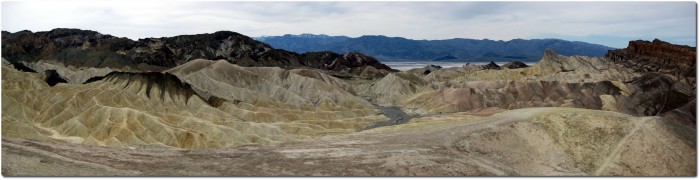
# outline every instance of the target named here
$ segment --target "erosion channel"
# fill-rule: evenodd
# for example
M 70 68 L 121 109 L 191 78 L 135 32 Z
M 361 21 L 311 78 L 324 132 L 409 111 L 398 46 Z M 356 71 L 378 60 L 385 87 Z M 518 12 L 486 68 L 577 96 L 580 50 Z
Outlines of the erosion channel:
M 386 126 L 402 124 L 407 122 L 413 118 L 409 115 L 404 112 L 401 108 L 402 107 L 394 106 L 382 106 L 372 102 L 372 106 L 373 105 L 377 108 L 382 110 L 383 115 L 389 118 L 389 120 L 375 123 L 368 126 L 361 130 L 366 130 L 379 127 Z

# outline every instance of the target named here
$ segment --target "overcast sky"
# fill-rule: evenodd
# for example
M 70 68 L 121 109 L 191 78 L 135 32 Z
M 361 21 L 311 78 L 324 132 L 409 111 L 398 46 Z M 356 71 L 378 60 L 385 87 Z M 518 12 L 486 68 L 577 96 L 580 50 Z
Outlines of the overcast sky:
M 466 38 L 495 40 L 555 38 L 588 42 L 619 48 L 626 47 L 629 40 L 658 38 L 672 43 L 696 46 L 696 2 L 483 2 L 215 2 L 177 1 L 173 2 L 141 1 L 25 1 L 21 2 L 2 2 L 2 30 L 13 32 L 22 30 L 45 31 L 58 27 L 88 29 L 111 35 L 136 39 L 150 37 L 162 37 L 186 34 L 211 33 L 220 30 L 228 30 L 251 36 L 311 33 L 357 37 L 363 35 L 380 35 L 418 39 L 432 39 Z

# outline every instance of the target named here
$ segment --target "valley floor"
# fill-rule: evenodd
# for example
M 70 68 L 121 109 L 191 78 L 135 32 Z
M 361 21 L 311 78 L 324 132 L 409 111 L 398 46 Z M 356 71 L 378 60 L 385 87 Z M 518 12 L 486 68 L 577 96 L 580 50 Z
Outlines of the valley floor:
M 458 113 L 416 118 L 404 124 L 376 128 L 352 134 L 328 136 L 312 140 L 200 150 L 149 150 L 81 145 L 77 144 L 45 142 L 7 137 L 2 137 L 2 176 L 9 176 L 544 176 L 585 176 L 592 175 L 609 176 L 622 175 L 645 176 L 696 176 L 695 131 L 657 117 L 636 117 L 614 112 L 568 108 L 528 108 L 507 111 L 488 116 L 477 116 L 466 113 Z

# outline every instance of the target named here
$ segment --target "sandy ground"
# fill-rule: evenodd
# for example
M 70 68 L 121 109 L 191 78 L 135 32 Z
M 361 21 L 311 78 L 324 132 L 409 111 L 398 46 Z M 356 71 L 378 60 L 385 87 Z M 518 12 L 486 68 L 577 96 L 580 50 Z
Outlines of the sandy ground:
M 570 176 L 591 175 L 630 175 L 622 171 L 608 171 L 626 164 L 616 153 L 625 154 L 636 145 L 626 143 L 627 139 L 633 139 L 642 133 L 634 133 L 648 121 L 636 121 L 635 125 L 620 142 L 612 143 L 612 153 L 604 155 L 603 165 L 596 165 L 594 169 L 580 168 L 580 162 L 572 163 L 566 160 L 561 160 L 560 164 L 544 162 L 534 155 L 528 158 L 510 157 L 506 154 L 498 153 L 504 150 L 523 148 L 522 153 L 535 153 L 547 150 L 548 146 L 533 150 L 518 146 L 522 139 L 509 140 L 508 131 L 540 131 L 536 129 L 521 128 L 534 117 L 544 112 L 551 112 L 546 108 L 520 109 L 516 112 L 442 123 L 433 123 L 428 126 L 421 126 L 421 122 L 377 128 L 349 135 L 329 136 L 314 140 L 263 145 L 250 145 L 231 148 L 200 150 L 149 150 L 88 146 L 74 144 L 42 142 L 2 137 L 2 176 L 9 176 L 521 176 L 544 175 Z M 671 172 L 670 175 L 694 176 L 694 161 L 692 170 L 681 172 Z M 499 147 L 494 150 L 488 150 L 489 144 Z M 475 149 L 469 145 L 487 144 Z M 659 175 L 669 175 L 669 172 L 663 171 Z M 492 134 L 505 131 L 504 135 Z

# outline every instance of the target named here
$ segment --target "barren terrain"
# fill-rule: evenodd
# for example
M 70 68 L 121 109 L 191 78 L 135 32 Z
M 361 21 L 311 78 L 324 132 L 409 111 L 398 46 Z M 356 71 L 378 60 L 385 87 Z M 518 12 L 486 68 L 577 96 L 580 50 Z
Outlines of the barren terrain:
M 65 176 L 97 175 L 168 176 L 384 176 L 532 176 L 551 175 L 562 176 L 599 175 L 606 176 L 623 175 L 646 176 L 696 176 L 696 158 L 694 130 L 656 117 L 637 117 L 611 112 L 566 108 L 532 108 L 507 111 L 489 116 L 476 116 L 465 113 L 419 118 L 415 122 L 399 125 L 382 127 L 349 135 L 329 136 L 314 140 L 201 150 L 148 150 L 91 146 L 72 144 L 43 142 L 12 138 L 3 138 L 2 145 L 2 173 L 6 176 L 60 175 Z
M 432 66 L 397 72 L 371 57 L 356 53 L 338 54 L 327 52 L 298 54 L 276 49 L 237 33 L 229 32 L 144 40 L 136 42 L 88 31 L 69 29 L 58 29 L 48 32 L 3 33 L 2 88 L 2 175 L 8 176 L 461 176 L 697 176 L 695 48 L 674 45 L 661 41 L 632 41 L 628 48 L 609 52 L 607 57 L 563 56 L 548 49 L 538 63 L 529 66 L 516 62 L 500 68 L 496 63 L 447 68 Z M 195 42 L 203 46 L 189 46 Z

